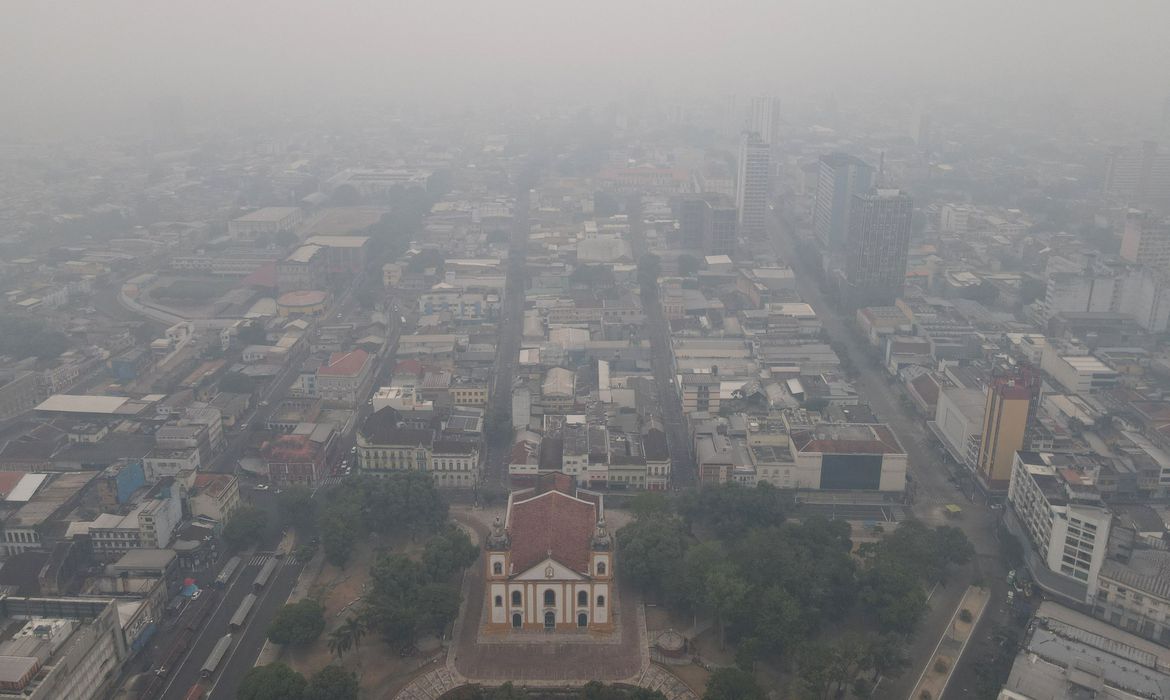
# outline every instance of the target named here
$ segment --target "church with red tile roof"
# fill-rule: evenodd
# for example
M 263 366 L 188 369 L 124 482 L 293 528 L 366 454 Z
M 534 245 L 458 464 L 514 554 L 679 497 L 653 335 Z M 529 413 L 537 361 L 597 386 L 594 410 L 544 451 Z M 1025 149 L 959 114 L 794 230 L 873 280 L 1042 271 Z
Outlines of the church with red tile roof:
M 535 487 L 510 493 L 505 519 L 496 522 L 488 539 L 486 560 L 487 630 L 503 633 L 515 631 L 602 632 L 613 630 L 614 546 L 605 525 L 603 497 L 599 494 L 573 488 L 571 477 L 556 474 L 562 479 L 540 479 Z

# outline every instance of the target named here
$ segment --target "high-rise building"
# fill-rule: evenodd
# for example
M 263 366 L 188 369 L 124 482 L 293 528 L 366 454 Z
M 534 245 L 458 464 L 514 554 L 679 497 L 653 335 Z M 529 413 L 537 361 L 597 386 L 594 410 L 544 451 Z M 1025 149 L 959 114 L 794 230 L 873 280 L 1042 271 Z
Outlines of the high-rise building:
M 854 195 L 849 218 L 849 228 L 844 247 L 842 299 L 847 308 L 892 305 L 901 295 L 905 280 L 911 230 L 912 204 L 910 197 L 898 189 L 876 189 L 872 193 Z
M 987 491 L 1004 491 L 1010 483 L 1015 453 L 1023 448 L 1026 433 L 1041 381 L 1039 374 L 1026 365 L 1004 370 L 996 370 L 987 390 L 982 432 L 976 466 L 978 480 Z
M 681 247 L 701 251 L 706 255 L 734 255 L 736 251 L 737 211 L 727 197 L 713 193 L 682 197 L 675 203 L 675 214 L 679 224 L 679 243 Z
M 842 153 L 834 153 L 820 158 L 814 206 L 814 232 L 829 255 L 833 257 L 841 248 L 848 230 L 848 221 L 854 195 L 868 192 L 874 185 L 874 169 L 858 158 Z
M 747 118 L 746 131 L 758 133 L 763 141 L 769 145 L 774 145 L 778 135 L 777 129 L 778 123 L 779 101 L 769 96 L 758 96 L 751 99 Z
M 736 195 L 739 230 L 746 236 L 764 236 L 766 232 L 767 207 L 769 195 L 770 149 L 757 132 L 745 132 L 741 138 Z
M 1170 211 L 1170 153 L 1160 151 L 1158 142 L 1146 141 L 1138 145 L 1113 149 L 1107 156 L 1104 192 L 1107 197 L 1117 202 L 1142 208 L 1151 208 L 1162 212 Z
M 1136 210 L 1130 210 L 1127 215 L 1120 250 L 1120 257 L 1126 261 L 1152 267 L 1160 271 L 1170 271 L 1170 219 L 1154 216 L 1147 212 Z

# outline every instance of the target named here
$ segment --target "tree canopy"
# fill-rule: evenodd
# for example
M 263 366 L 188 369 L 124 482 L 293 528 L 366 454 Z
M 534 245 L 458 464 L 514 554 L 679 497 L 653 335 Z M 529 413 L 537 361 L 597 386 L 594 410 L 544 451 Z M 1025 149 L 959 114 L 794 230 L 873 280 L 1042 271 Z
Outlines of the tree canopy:
M 317 601 L 311 598 L 305 598 L 295 603 L 287 604 L 276 614 L 269 626 L 267 638 L 275 644 L 307 645 L 317 639 L 325 629 L 324 607 Z
M 302 700 L 357 700 L 359 692 L 359 683 L 355 674 L 336 665 L 331 664 L 321 669 L 310 678 L 302 696 Z
M 703 696 L 703 700 L 765 700 L 766 694 L 750 673 L 734 667 L 719 668 L 712 673 L 707 682 L 706 690 Z
M 283 663 L 275 663 L 256 667 L 249 670 L 242 680 L 236 696 L 238 700 L 301 700 L 306 686 L 306 680 L 302 675 Z
M 385 533 L 403 531 L 421 535 L 434 532 L 447 521 L 447 507 L 429 475 L 416 472 L 403 472 L 384 479 L 361 477 L 346 480 L 328 492 L 317 517 L 326 558 L 335 566 L 345 566 L 355 541 L 371 533 Z
M 226 519 L 222 533 L 222 539 L 227 546 L 234 550 L 241 549 L 260 540 L 268 524 L 268 516 L 265 511 L 255 506 L 245 505 L 238 508 Z

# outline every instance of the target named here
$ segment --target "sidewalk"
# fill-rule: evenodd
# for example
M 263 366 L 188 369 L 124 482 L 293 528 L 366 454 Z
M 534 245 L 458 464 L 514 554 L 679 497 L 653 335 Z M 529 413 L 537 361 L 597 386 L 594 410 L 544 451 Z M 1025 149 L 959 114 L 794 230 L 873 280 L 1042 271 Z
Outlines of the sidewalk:
M 990 589 L 973 587 L 967 589 L 951 617 L 950 623 L 939 640 L 918 679 L 914 689 L 909 696 L 909 700 L 939 700 L 943 695 L 957 665 L 990 599 Z M 960 614 L 964 609 L 971 614 L 971 619 L 968 623 L 960 619 Z

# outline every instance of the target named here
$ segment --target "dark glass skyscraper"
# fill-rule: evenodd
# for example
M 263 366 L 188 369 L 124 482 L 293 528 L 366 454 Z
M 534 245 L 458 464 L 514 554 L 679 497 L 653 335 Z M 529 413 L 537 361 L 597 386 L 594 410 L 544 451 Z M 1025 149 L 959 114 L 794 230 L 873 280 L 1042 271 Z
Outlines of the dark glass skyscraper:
M 848 308 L 889 305 L 902 294 L 905 279 L 911 231 L 912 205 L 910 197 L 898 189 L 876 189 L 870 193 L 854 195 L 849 216 L 849 228 L 844 247 L 842 300 Z

